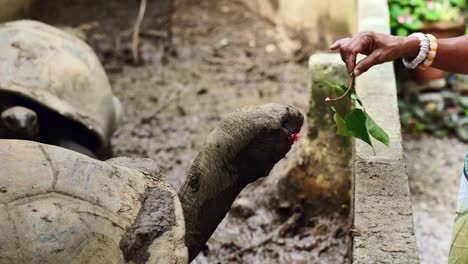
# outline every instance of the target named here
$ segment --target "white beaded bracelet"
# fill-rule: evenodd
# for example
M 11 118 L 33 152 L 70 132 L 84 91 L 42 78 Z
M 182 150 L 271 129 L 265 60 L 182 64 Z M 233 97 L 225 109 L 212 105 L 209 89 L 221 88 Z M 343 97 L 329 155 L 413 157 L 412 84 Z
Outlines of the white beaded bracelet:
M 407 37 L 410 37 L 415 36 L 419 38 L 420 42 L 420 47 L 419 52 L 415 59 L 414 58 L 411 62 L 405 59 L 403 59 L 403 63 L 406 68 L 410 69 L 414 69 L 420 64 L 424 61 L 429 51 L 430 42 L 427 36 L 421 32 L 417 32 L 412 34 Z
M 430 34 L 426 34 L 426 37 L 429 39 L 430 43 L 429 49 L 430 49 L 423 63 L 418 66 L 419 69 L 425 70 L 430 67 L 434 60 L 436 56 L 438 48 L 438 42 L 437 38 Z

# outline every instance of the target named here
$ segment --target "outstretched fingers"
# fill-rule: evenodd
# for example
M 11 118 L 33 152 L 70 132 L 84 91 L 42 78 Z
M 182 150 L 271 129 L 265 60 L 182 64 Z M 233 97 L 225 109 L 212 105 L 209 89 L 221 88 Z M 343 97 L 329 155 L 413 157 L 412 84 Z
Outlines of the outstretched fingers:
M 334 43 L 330 48 L 331 50 L 335 50 L 339 49 L 342 60 L 345 62 L 348 72 L 351 73 L 353 72 L 356 64 L 356 59 L 358 54 L 363 52 L 367 48 L 366 43 L 363 39 L 359 37 L 349 38 L 339 40 Z
M 373 52 L 375 48 L 376 38 L 375 33 L 371 32 L 362 32 L 352 38 L 346 38 L 338 40 L 330 46 L 330 50 L 339 50 L 342 59 L 345 63 L 349 73 L 357 72 L 362 73 L 364 68 L 355 69 L 357 56 L 358 54 L 362 54 L 369 55 Z M 367 62 L 365 62 L 363 66 L 366 66 Z M 373 57 L 370 57 L 372 63 Z M 358 74 L 354 74 L 357 76 Z

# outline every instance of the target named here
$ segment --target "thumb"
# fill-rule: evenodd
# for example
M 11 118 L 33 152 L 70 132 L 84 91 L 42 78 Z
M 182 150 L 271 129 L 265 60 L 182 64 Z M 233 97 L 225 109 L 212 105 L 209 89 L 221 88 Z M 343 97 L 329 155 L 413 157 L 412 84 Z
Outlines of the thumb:
M 330 49 L 331 50 L 335 50 L 339 49 L 344 45 L 350 41 L 350 38 L 342 38 L 344 39 L 340 39 L 336 41 L 329 47 Z
M 367 71 L 373 66 L 377 64 L 379 64 L 378 58 L 378 54 L 375 52 L 373 53 L 372 53 L 363 59 L 359 61 L 356 65 L 354 69 L 354 74 L 356 77 L 363 73 Z

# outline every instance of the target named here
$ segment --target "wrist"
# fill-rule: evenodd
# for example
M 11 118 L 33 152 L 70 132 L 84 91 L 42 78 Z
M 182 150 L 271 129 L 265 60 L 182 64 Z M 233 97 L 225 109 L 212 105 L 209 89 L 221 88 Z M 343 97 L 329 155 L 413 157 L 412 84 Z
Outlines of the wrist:
M 401 49 L 400 58 L 410 60 L 414 59 L 418 54 L 420 49 L 420 40 L 416 37 L 412 36 L 414 37 L 399 37 L 400 39 L 400 51 Z

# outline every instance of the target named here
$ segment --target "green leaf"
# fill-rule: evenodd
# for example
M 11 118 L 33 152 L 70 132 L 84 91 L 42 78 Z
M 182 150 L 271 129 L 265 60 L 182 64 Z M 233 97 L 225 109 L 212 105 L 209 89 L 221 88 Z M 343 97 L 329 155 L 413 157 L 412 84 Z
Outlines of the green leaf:
M 423 15 L 424 15 L 424 20 L 431 22 L 434 22 L 440 20 L 441 14 L 439 11 L 430 11 L 426 10 Z
M 358 102 L 360 106 L 361 105 L 363 107 L 364 107 L 362 102 L 359 98 L 355 93 L 351 93 L 350 97 L 354 100 Z
M 357 138 L 362 140 L 371 146 L 373 146 L 366 126 L 366 122 L 367 118 L 366 115 L 363 110 L 355 108 L 351 111 L 353 112 L 347 114 L 344 119 L 350 135 Z
M 455 129 L 456 133 L 462 140 L 467 141 L 468 141 L 468 134 L 467 127 L 465 126 L 461 126 L 463 127 L 458 127 Z
M 421 19 L 420 21 L 417 17 L 413 16 L 413 22 L 411 23 L 405 23 L 405 27 L 406 25 L 410 30 L 415 31 L 421 29 L 423 25 Z
M 421 108 L 422 107 L 418 105 L 414 105 L 412 108 L 412 112 L 413 112 L 415 116 L 422 120 L 425 120 L 426 119 L 426 115 L 425 111 Z
M 397 4 L 390 4 L 389 10 L 390 12 L 390 16 L 395 20 L 397 19 L 398 15 L 399 15 L 403 13 L 400 6 Z
M 400 112 L 400 116 L 401 124 L 405 127 L 407 127 L 409 121 L 412 117 L 411 113 L 407 111 L 402 111 Z
M 423 15 L 426 11 L 426 8 L 424 8 L 420 6 L 416 7 L 415 7 L 413 11 L 413 14 L 419 16 L 419 15 Z
M 413 130 L 414 133 L 418 133 L 423 132 L 426 128 L 426 126 L 422 123 L 418 123 L 414 125 Z
M 459 96 L 459 101 L 462 107 L 464 108 L 468 108 L 468 97 L 466 96 L 461 96 L 460 98 Z
M 410 2 L 414 5 L 417 6 L 427 5 L 427 0 L 407 0 Z
M 410 14 L 412 9 L 411 7 L 405 6 L 401 8 L 402 15 L 403 14 Z
M 345 85 L 338 85 L 328 81 L 325 81 L 325 82 L 329 87 L 334 89 L 335 90 L 337 95 L 340 96 L 344 94 L 346 92 L 347 88 Z
M 346 115 L 344 119 L 347 129 L 348 134 L 352 136 L 362 140 L 371 146 L 373 146 L 371 141 L 370 136 L 374 137 L 377 140 L 388 146 L 390 141 L 388 134 L 379 126 L 378 126 L 368 114 L 361 109 L 355 108 L 352 112 Z
M 463 8 L 465 8 L 466 2 L 465 4 L 465 0 L 450 0 L 451 4 L 458 7 Z
M 401 36 L 407 36 L 409 35 L 409 31 L 406 28 L 402 27 L 398 27 L 396 31 L 396 35 Z
M 362 102 L 358 96 L 352 92 L 347 94 L 347 96 L 358 103 L 361 108 L 353 107 L 353 110 L 343 118 L 332 105 L 331 108 L 334 113 L 333 118 L 336 124 L 337 128 L 336 134 L 340 136 L 351 136 L 360 139 L 370 145 L 375 152 L 371 139 L 371 135 L 373 137 L 387 146 L 389 146 L 389 137 L 387 133 L 373 121 L 371 117 L 366 113 Z M 328 86 L 336 90 L 341 95 L 347 91 L 349 87 L 345 85 L 337 85 L 330 82 L 325 82 Z
M 390 140 L 388 135 L 381 127 L 376 124 L 370 116 L 366 113 L 365 114 L 367 118 L 365 125 L 369 134 L 376 139 L 384 144 L 388 147 L 389 145 Z
M 342 91 L 346 92 L 347 91 L 349 87 L 348 86 L 343 84 L 340 84 L 338 85 Z
M 334 112 L 333 118 L 337 126 L 337 130 L 336 134 L 340 136 L 350 136 L 348 129 L 344 120 L 339 114 L 334 107 L 331 107 Z

